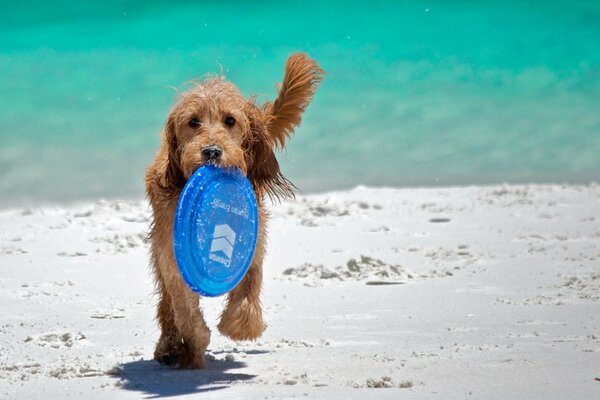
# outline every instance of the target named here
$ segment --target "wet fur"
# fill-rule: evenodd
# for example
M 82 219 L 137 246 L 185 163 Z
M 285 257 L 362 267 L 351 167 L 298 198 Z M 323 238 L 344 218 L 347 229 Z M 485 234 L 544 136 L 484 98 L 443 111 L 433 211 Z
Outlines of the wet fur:
M 220 77 L 206 79 L 179 96 L 167 119 L 156 158 L 146 171 L 146 192 L 152 208 L 153 218 L 148 238 L 151 245 L 151 261 L 158 295 L 157 318 L 161 333 L 153 357 L 161 363 L 188 368 L 203 368 L 204 354 L 211 338 L 199 305 L 199 296 L 190 290 L 179 274 L 173 252 L 172 233 L 174 213 L 180 193 L 187 180 L 196 169 L 208 161 L 201 154 L 202 147 L 218 144 L 223 150 L 219 165 L 239 167 L 246 175 L 254 188 L 259 208 L 259 236 L 254 256 L 248 271 L 241 283 L 229 293 L 218 327 L 220 332 L 234 340 L 252 340 L 260 336 L 266 328 L 262 315 L 260 296 L 268 214 L 265 208 L 265 198 L 278 199 L 293 196 L 293 185 L 282 175 L 274 151 L 283 147 L 301 121 L 302 116 L 323 76 L 323 72 L 317 64 L 304 53 L 296 53 L 288 58 L 284 78 L 275 101 L 258 106 L 253 98 L 245 98 L 234 85 Z M 189 122 L 193 117 L 200 121 L 199 127 L 190 127 Z M 228 117 L 233 117 L 236 123 L 229 127 L 224 121 Z

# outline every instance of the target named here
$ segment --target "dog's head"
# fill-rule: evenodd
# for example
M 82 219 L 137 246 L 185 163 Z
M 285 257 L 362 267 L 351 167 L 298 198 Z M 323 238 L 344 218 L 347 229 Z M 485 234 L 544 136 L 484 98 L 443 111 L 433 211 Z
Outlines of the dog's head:
M 245 98 L 236 86 L 220 77 L 207 79 L 181 95 L 169 114 L 163 134 L 163 145 L 167 153 L 167 160 L 162 178 L 159 185 L 165 195 L 176 195 L 195 170 L 202 165 L 209 163 L 225 167 L 237 167 L 245 173 L 259 196 L 283 197 L 293 195 L 291 183 L 283 177 L 273 150 L 284 147 L 286 140 L 300 123 L 302 114 L 311 100 L 324 72 L 306 54 L 298 53 L 290 57 L 286 65 L 285 75 L 276 100 L 260 106 L 256 105 L 254 98 Z

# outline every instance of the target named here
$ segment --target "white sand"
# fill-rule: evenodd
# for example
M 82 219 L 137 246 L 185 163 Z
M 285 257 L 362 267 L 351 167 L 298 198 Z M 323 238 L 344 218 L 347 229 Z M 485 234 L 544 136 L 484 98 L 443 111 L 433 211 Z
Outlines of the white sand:
M 437 398 L 592 399 L 600 395 L 600 186 L 516 186 L 402 190 L 358 188 L 352 191 L 309 196 L 274 207 L 263 299 L 269 329 L 258 342 L 235 343 L 221 336 L 215 328 L 222 298 L 203 301 L 206 317 L 213 334 L 206 371 L 183 371 L 160 366 L 150 359 L 158 333 L 154 320 L 154 299 L 144 236 L 150 219 L 146 203 L 102 202 L 65 209 L 53 208 L 0 211 L 0 398 L 146 398 L 165 396 L 216 398 Z

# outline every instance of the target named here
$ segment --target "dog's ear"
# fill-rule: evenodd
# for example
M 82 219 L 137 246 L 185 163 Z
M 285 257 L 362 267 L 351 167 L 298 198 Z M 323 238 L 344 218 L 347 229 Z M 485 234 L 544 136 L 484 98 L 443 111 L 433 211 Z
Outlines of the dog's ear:
M 286 64 L 284 78 L 275 101 L 266 103 L 263 107 L 268 134 L 273 143 L 280 148 L 284 146 L 286 140 L 301 123 L 301 116 L 310 102 L 320 82 L 323 78 L 324 72 L 316 62 L 303 53 L 295 53 L 289 57 Z
M 257 194 L 258 199 L 262 199 L 263 195 L 267 194 L 272 200 L 290 197 L 294 197 L 294 185 L 282 175 L 279 165 L 274 152 L 272 143 L 268 135 L 263 113 L 250 101 L 246 107 L 246 114 L 249 120 L 249 131 L 245 136 L 243 145 L 247 168 L 247 176 Z
M 164 129 L 163 136 L 164 144 L 167 150 L 167 163 L 161 180 L 158 185 L 162 193 L 166 196 L 170 197 L 178 194 L 185 184 L 185 179 L 181 165 L 180 156 L 179 142 L 176 135 L 177 127 L 175 117 L 172 112 L 168 118 Z

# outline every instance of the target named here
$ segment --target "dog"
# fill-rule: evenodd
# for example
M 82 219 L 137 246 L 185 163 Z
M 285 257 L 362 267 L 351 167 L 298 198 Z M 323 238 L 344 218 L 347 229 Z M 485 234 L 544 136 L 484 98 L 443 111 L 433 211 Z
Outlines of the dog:
M 161 143 L 155 158 L 145 173 L 146 193 L 152 209 L 152 221 L 149 232 L 151 264 L 159 300 L 157 306 L 157 319 L 161 332 L 153 357 L 162 364 L 194 369 L 205 367 L 204 355 L 210 340 L 210 333 L 199 307 L 199 296 L 188 287 L 180 274 L 175 260 L 172 237 L 175 210 L 180 193 L 187 180 L 199 166 L 209 163 L 224 167 L 238 167 L 246 176 L 254 189 L 259 212 L 259 233 L 255 252 L 248 270 L 242 281 L 229 294 L 217 328 L 222 334 L 234 340 L 255 340 L 265 331 L 260 299 L 263 260 L 265 253 L 268 212 L 265 207 L 266 198 L 273 200 L 293 197 L 294 185 L 282 175 L 274 151 L 283 149 L 287 141 L 301 122 L 301 118 L 325 73 L 316 62 L 303 53 L 295 53 L 288 58 L 282 83 L 275 100 L 258 106 L 255 97 L 244 97 L 236 86 L 220 76 L 207 78 L 180 95 L 170 112 L 161 135 Z

